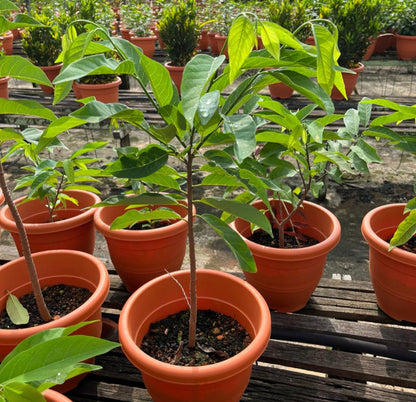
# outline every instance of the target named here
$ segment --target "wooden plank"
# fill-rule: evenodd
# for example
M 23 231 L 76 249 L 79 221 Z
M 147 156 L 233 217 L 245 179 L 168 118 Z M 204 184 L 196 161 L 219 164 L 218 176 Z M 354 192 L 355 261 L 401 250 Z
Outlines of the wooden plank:
M 408 326 L 401 328 L 377 324 L 368 325 L 368 323 L 347 321 L 324 317 L 312 317 L 299 314 L 285 314 L 272 312 L 272 329 L 279 329 L 292 330 L 295 332 L 303 331 L 313 334 L 321 334 L 356 339 L 368 342 L 375 342 L 379 344 L 386 345 L 401 349 L 416 350 L 416 328 Z
M 262 361 L 273 364 L 281 364 L 289 367 L 293 367 L 322 373 L 347 379 L 351 379 L 365 381 L 411 388 L 416 388 L 416 363 L 403 362 L 391 359 L 377 358 L 334 350 L 323 348 L 318 348 L 304 345 L 294 344 L 271 340 L 261 358 Z

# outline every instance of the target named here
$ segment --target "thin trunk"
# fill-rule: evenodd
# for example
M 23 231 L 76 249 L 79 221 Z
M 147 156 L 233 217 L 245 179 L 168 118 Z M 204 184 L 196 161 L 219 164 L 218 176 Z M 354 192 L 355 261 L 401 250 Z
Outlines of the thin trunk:
M 197 301 L 196 278 L 196 267 L 195 244 L 194 238 L 193 215 L 193 197 L 192 168 L 193 158 L 189 152 L 189 157 L 187 161 L 187 186 L 188 220 L 188 242 L 190 266 L 190 307 L 189 330 L 189 339 L 188 348 L 194 348 L 196 343 L 196 334 L 197 312 Z
M 31 254 L 30 247 L 23 223 L 19 213 L 12 199 L 6 183 L 2 162 L 0 160 L 0 187 L 2 190 L 6 203 L 10 209 L 11 213 L 16 224 L 22 246 L 23 255 L 24 255 L 34 295 L 39 312 L 43 321 L 47 322 L 52 320 L 52 318 L 45 303 L 41 290 L 34 262 Z

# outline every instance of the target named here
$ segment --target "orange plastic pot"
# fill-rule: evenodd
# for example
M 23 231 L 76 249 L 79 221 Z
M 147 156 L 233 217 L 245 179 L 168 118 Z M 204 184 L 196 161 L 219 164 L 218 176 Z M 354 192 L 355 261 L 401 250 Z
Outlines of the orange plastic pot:
M 376 37 L 372 37 L 369 45 L 367 48 L 366 52 L 363 57 L 363 60 L 366 61 L 370 60 L 375 50 L 376 44 Z
M 263 246 L 247 239 L 251 235 L 250 224 L 238 217 L 230 226 L 241 235 L 251 251 L 255 260 L 257 268 L 257 273 L 250 273 L 244 272 L 246 278 L 264 297 L 270 307 L 280 312 L 293 312 L 302 309 L 307 303 L 318 283 L 322 275 L 328 253 L 336 246 L 340 239 L 341 231 L 339 220 L 330 211 L 316 204 L 304 201 L 303 208 L 292 217 L 292 222 L 302 228 L 300 232 L 316 239 L 319 243 L 308 247 L 293 249 L 282 249 Z M 265 203 L 257 201 L 252 204 L 258 209 L 265 209 Z M 273 199 L 272 204 L 279 211 L 278 201 Z M 288 211 L 292 209 L 291 205 L 287 204 Z
M 287 99 L 291 97 L 294 91 L 291 87 L 282 82 L 278 82 L 278 83 L 271 84 L 268 86 L 269 88 L 270 95 L 272 98 Z
M 156 36 L 145 37 L 141 37 L 131 36 L 130 39 L 131 43 L 132 43 L 136 46 L 142 49 L 144 55 L 150 58 L 152 58 L 154 54 L 155 50 L 155 45 L 157 38 Z
M 352 93 L 357 83 L 359 75 L 364 69 L 364 64 L 360 63 L 359 67 L 350 69 L 356 74 L 348 73 L 342 73 L 342 75 L 345 87 L 347 98 L 348 99 Z M 335 87 L 333 87 L 330 97 L 334 100 L 343 100 L 345 99 L 339 90 Z
M 109 292 L 109 278 L 107 269 L 101 261 L 90 254 L 72 250 L 56 250 L 34 253 L 33 257 L 40 281 L 42 287 L 60 284 L 64 284 L 88 288 L 92 293 L 91 297 L 81 306 L 67 315 L 53 321 L 32 328 L 12 329 L 0 329 L 0 356 L 1 360 L 22 340 L 42 330 L 59 327 L 64 327 L 87 321 L 97 320 L 98 321 L 81 329 L 76 333 L 99 337 L 102 329 L 101 314 L 101 306 Z M 0 266 L 0 311 L 5 308 L 8 291 L 18 297 L 31 292 L 32 289 L 24 258 L 19 258 Z M 63 392 L 73 388 L 82 378 L 68 380 L 59 390 Z
M 0 190 L 0 207 L 1 207 L 4 201 L 4 196 L 1 189 Z M 1 226 L 0 228 L 0 236 L 1 234 Z
M 202 50 L 207 50 L 209 46 L 209 42 L 208 31 L 206 30 L 201 30 L 201 34 L 199 40 L 199 49 Z
M 118 76 L 116 80 L 108 83 L 100 84 L 83 84 L 76 81 L 73 82 L 74 93 L 78 99 L 82 99 L 88 97 L 95 96 L 96 100 L 100 101 L 104 103 L 117 103 L 119 98 L 119 87 L 122 81 Z
M 174 66 L 169 62 L 165 64 L 165 66 L 169 73 L 171 78 L 175 85 L 177 89 L 179 94 L 180 94 L 180 88 L 182 80 L 184 68 L 186 67 L 178 66 Z
M 70 399 L 64 395 L 51 389 L 49 389 L 44 391 L 43 390 L 42 394 L 47 402 L 72 402 L 71 399 Z
M 78 190 L 70 190 L 65 193 L 77 199 L 79 204 L 75 205 L 68 202 L 66 209 L 62 209 L 57 211 L 59 219 L 53 222 L 48 222 L 49 215 L 47 208 L 41 200 L 34 200 L 18 205 L 24 198 L 23 196 L 15 201 L 24 224 L 28 237 L 32 252 L 57 249 L 71 249 L 83 251 L 92 254 L 94 250 L 95 242 L 95 231 L 93 217 L 96 210 L 87 208 L 101 201 L 97 195 L 86 191 Z M 0 226 L 11 233 L 16 245 L 19 254 L 22 255 L 21 245 L 16 225 L 9 208 L 6 204 L 0 211 Z
M 228 38 L 228 36 L 223 36 L 216 34 L 215 36 L 215 40 L 217 44 L 218 54 L 224 54 L 227 60 L 229 58 L 228 51 L 228 43 L 226 46 L 225 44 L 226 42 Z M 224 44 L 225 45 L 225 49 L 224 46 Z
M 5 54 L 8 55 L 12 55 L 13 51 L 13 33 L 10 31 L 8 31 L 2 35 L 0 35 L 0 48 L 2 48 L 3 49 Z
M 0 98 L 3 98 L 8 99 L 8 83 L 10 79 L 10 77 L 6 76 L 8 77 L 0 77 Z
M 177 366 L 159 361 L 149 356 L 140 349 L 140 345 L 149 328 L 150 324 L 187 308 L 182 290 L 174 280 L 167 274 L 150 281 L 137 290 L 127 301 L 120 315 L 119 326 L 119 335 L 123 351 L 128 358 L 141 372 L 146 388 L 155 402 L 213 402 L 235 402 L 239 401 L 249 381 L 253 364 L 265 350 L 270 336 L 271 326 L 270 312 L 263 298 L 251 285 L 239 278 L 223 272 L 210 270 L 197 270 L 198 309 L 210 309 L 233 317 L 243 325 L 250 334 L 253 340 L 250 345 L 237 355 L 222 362 L 206 366 L 192 367 Z M 188 293 L 190 278 L 189 271 L 178 271 L 172 274 Z
M 52 83 L 54 79 L 55 79 L 60 72 L 62 65 L 62 63 L 58 64 L 57 64 L 50 66 L 42 66 L 40 67 L 45 73 L 48 78 Z M 45 94 L 51 94 L 54 92 L 54 88 L 44 85 L 40 85 L 40 87 Z
M 131 37 L 131 33 L 130 29 L 126 28 L 120 28 L 121 37 L 126 40 L 130 41 Z
M 211 50 L 211 52 L 215 55 L 219 55 L 220 48 L 219 50 L 218 47 L 217 42 L 215 36 L 216 36 L 216 32 L 208 32 L 209 43 Z
M 122 215 L 125 211 L 125 206 L 98 207 L 94 219 L 96 229 L 105 237 L 112 262 L 128 291 L 132 292 L 145 283 L 154 278 L 167 272 L 172 272 L 180 269 L 185 255 L 188 227 L 186 219 L 178 221 L 164 227 L 146 230 L 110 230 L 111 225 L 115 218 Z M 168 206 L 184 218 L 188 215 L 186 208 L 178 205 Z
M 404 60 L 411 60 L 415 58 L 416 58 L 416 36 L 401 35 L 397 34 L 396 35 L 396 45 L 397 55 L 399 59 Z
M 396 320 L 416 322 L 416 254 L 397 248 L 388 251 L 389 245 L 388 241 L 393 235 L 399 224 L 405 217 L 403 213 L 406 204 L 390 204 L 381 206 L 372 210 L 365 215 L 361 227 L 362 233 L 369 246 L 369 271 L 379 307 L 388 315 Z

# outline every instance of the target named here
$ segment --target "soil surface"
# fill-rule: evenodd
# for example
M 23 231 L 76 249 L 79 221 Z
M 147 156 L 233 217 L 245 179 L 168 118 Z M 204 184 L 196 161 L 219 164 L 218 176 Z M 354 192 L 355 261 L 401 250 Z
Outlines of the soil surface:
M 210 310 L 199 310 L 197 321 L 197 334 L 196 347 L 192 349 L 188 348 L 189 310 L 170 315 L 166 318 L 151 325 L 148 333 L 142 341 L 141 348 L 144 352 L 157 359 L 164 362 L 184 366 L 199 366 L 217 363 L 233 356 L 242 351 L 251 341 L 251 337 L 246 331 L 237 321 L 230 317 Z
M 53 285 L 55 286 L 46 287 L 41 290 L 44 296 L 45 302 L 53 319 L 57 319 L 70 313 L 83 304 L 91 295 L 91 293 L 88 289 L 65 285 Z M 44 323 L 39 315 L 33 293 L 29 293 L 29 294 L 22 296 L 19 300 L 24 307 L 28 310 L 29 316 L 29 323 L 25 325 L 17 325 L 13 324 L 4 309 L 0 317 L 0 329 L 13 329 L 33 327 Z

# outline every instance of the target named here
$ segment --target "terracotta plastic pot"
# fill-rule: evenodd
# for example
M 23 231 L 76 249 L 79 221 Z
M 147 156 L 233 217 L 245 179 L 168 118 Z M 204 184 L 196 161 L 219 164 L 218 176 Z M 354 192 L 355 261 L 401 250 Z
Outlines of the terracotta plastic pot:
M 13 51 L 13 33 L 10 31 L 9 31 L 1 35 L 0 36 L 0 48 L 4 48 L 3 49 L 6 55 L 12 55 Z
M 172 314 L 188 308 L 180 286 L 168 275 L 164 275 L 149 282 L 137 290 L 127 301 L 121 313 L 119 323 L 119 335 L 123 351 L 131 362 L 140 370 L 147 389 L 155 402 L 213 402 L 235 402 L 239 401 L 249 381 L 253 364 L 263 352 L 269 340 L 271 327 L 270 312 L 263 298 L 251 285 L 239 278 L 223 272 L 208 270 L 198 270 L 197 275 L 198 309 L 210 309 L 231 316 L 240 322 L 250 334 L 253 340 L 242 352 L 222 362 L 206 366 L 192 367 L 177 366 L 156 360 L 142 351 L 139 346 L 151 323 L 164 318 Z M 189 271 L 177 271 L 172 274 L 188 293 L 190 277 Z
M 62 65 L 62 63 L 50 66 L 42 66 L 40 67 L 45 73 L 48 78 L 52 83 L 54 79 L 55 79 L 60 72 Z M 51 94 L 54 92 L 54 88 L 44 85 L 40 85 L 40 87 L 45 94 Z
M 30 244 L 32 252 L 61 249 L 71 249 L 83 251 L 92 254 L 94 250 L 95 242 L 95 230 L 93 218 L 95 210 L 86 208 L 100 202 L 100 198 L 96 195 L 92 193 L 80 190 L 70 190 L 65 193 L 77 199 L 79 204 L 75 205 L 68 202 L 66 209 L 57 210 L 57 214 L 60 220 L 52 222 L 48 222 L 49 215 L 47 208 L 41 200 L 34 200 L 18 205 L 18 209 L 24 224 Z M 15 242 L 19 254 L 22 255 L 21 245 L 16 225 L 9 208 L 6 204 L 0 211 L 0 226 L 11 233 Z M 15 204 L 19 204 L 25 197 L 15 200 Z
M 16 345 L 24 339 L 42 330 L 59 327 L 64 327 L 87 321 L 97 320 L 98 321 L 81 329 L 76 333 L 99 337 L 102 329 L 101 316 L 101 306 L 109 292 L 109 278 L 107 268 L 99 259 L 89 254 L 72 250 L 55 250 L 34 253 L 33 257 L 40 281 L 42 287 L 60 284 L 64 284 L 88 288 L 92 293 L 91 297 L 81 306 L 67 315 L 53 321 L 32 328 L 12 329 L 0 329 L 0 359 L 4 358 Z M 0 310 L 5 308 L 7 297 L 6 290 L 18 297 L 31 292 L 31 285 L 24 258 L 20 258 L 0 266 Z M 72 388 L 82 379 L 78 378 L 67 381 L 60 389 L 62 393 Z
M 1 207 L 4 201 L 4 196 L 1 189 L 0 190 L 0 207 Z M 0 236 L 1 234 L 1 226 L 0 228 Z
M 386 33 L 384 34 L 378 35 L 376 39 L 376 45 L 374 51 L 374 53 L 383 53 L 388 49 L 392 48 L 396 48 L 396 38 L 394 34 L 392 33 Z
M 10 79 L 10 77 L 6 76 L 8 77 L 0 77 L 0 98 L 3 98 L 8 99 L 8 83 Z
M 93 96 L 99 101 L 106 103 L 117 103 L 119 94 L 119 87 L 121 83 L 121 78 L 117 77 L 116 80 L 108 83 L 100 84 L 83 84 L 76 81 L 73 82 L 74 92 L 77 98 L 80 99 L 88 97 Z
M 94 219 L 97 230 L 105 237 L 112 262 L 128 291 L 132 292 L 145 283 L 154 278 L 167 272 L 172 272 L 180 269 L 185 255 L 188 229 L 187 220 L 178 221 L 164 227 L 146 230 L 110 230 L 111 225 L 115 218 L 122 215 L 125 211 L 125 206 L 114 206 L 110 207 L 101 207 L 97 209 Z M 187 213 L 186 208 L 176 205 L 168 206 L 185 218 Z
M 222 54 L 224 54 L 227 60 L 229 58 L 228 51 L 228 44 L 227 44 L 224 49 L 224 45 L 228 38 L 228 36 L 222 36 L 217 34 L 216 36 L 215 34 L 215 38 L 217 45 L 218 53 L 219 55 L 222 51 Z
M 219 51 L 217 43 L 216 38 L 215 39 L 216 33 L 214 32 L 208 32 L 209 44 L 210 44 L 211 52 L 215 55 L 219 55 Z
M 201 33 L 199 41 L 199 49 L 202 50 L 207 50 L 209 46 L 209 42 L 208 31 L 206 30 L 201 30 Z
M 120 28 L 121 37 L 126 40 L 130 41 L 131 37 L 131 33 L 130 29 L 126 28 Z
M 311 46 L 315 46 L 316 45 L 314 36 L 312 35 L 308 36 L 304 41 L 304 43 Z
M 364 53 L 363 60 L 365 61 L 370 60 L 375 50 L 376 44 L 376 37 L 372 38 L 370 43 L 367 49 L 365 55 Z
M 166 45 L 165 44 L 162 40 L 160 36 L 160 35 L 159 31 L 157 27 L 153 27 L 151 28 L 154 33 L 156 36 L 159 43 L 159 45 L 161 49 L 165 49 Z
M 46 401 L 47 402 L 72 402 L 71 399 L 68 398 L 64 395 L 51 389 L 49 389 L 42 392 L 42 393 Z
M 175 85 L 177 89 L 179 94 L 180 94 L 180 88 L 182 80 L 184 68 L 186 67 L 176 66 L 174 66 L 169 62 L 165 64 L 165 66 L 169 73 L 171 78 Z
M 269 87 L 270 96 L 273 98 L 283 99 L 287 99 L 291 97 L 294 91 L 291 87 L 282 82 L 271 84 L 267 87 Z
M 397 55 L 399 59 L 404 60 L 411 60 L 415 58 L 416 58 L 416 36 L 412 36 L 402 35 L 396 34 L 396 45 Z
M 359 67 L 350 69 L 356 74 L 346 73 L 342 73 L 342 75 L 344 82 L 347 98 L 348 99 L 352 93 L 357 83 L 359 75 L 364 69 L 364 64 L 360 63 Z M 339 90 L 335 87 L 332 90 L 331 95 L 330 95 L 333 100 L 343 100 L 345 99 Z
M 145 55 L 150 58 L 152 58 L 154 54 L 155 50 L 155 45 L 157 38 L 156 36 L 146 37 L 140 37 L 132 36 L 131 35 L 130 40 L 133 44 L 142 49 L 144 55 Z
M 404 250 L 397 247 L 388 252 L 389 246 L 388 242 L 396 230 L 398 225 L 406 217 L 403 213 L 406 204 L 390 204 L 381 206 L 372 210 L 366 214 L 362 222 L 362 233 L 369 246 L 369 271 L 379 307 L 389 316 L 399 321 L 407 321 L 416 322 L 416 254 Z
M 316 204 L 304 201 L 302 210 L 295 214 L 291 219 L 294 224 L 299 223 L 302 228 L 301 232 L 316 239 L 319 243 L 308 247 L 292 249 L 282 249 L 263 246 L 247 239 L 251 235 L 250 224 L 238 217 L 230 226 L 241 235 L 251 251 L 255 260 L 257 268 L 257 273 L 250 273 L 244 272 L 247 281 L 260 291 L 270 307 L 280 312 L 293 312 L 302 309 L 307 303 L 320 280 L 325 265 L 327 254 L 339 243 L 341 232 L 340 223 L 336 217 L 328 210 Z M 252 204 L 258 209 L 265 209 L 265 203 L 257 201 Z M 274 200 L 272 203 L 279 212 L 278 201 Z M 291 210 L 292 206 L 287 203 L 287 209 Z

